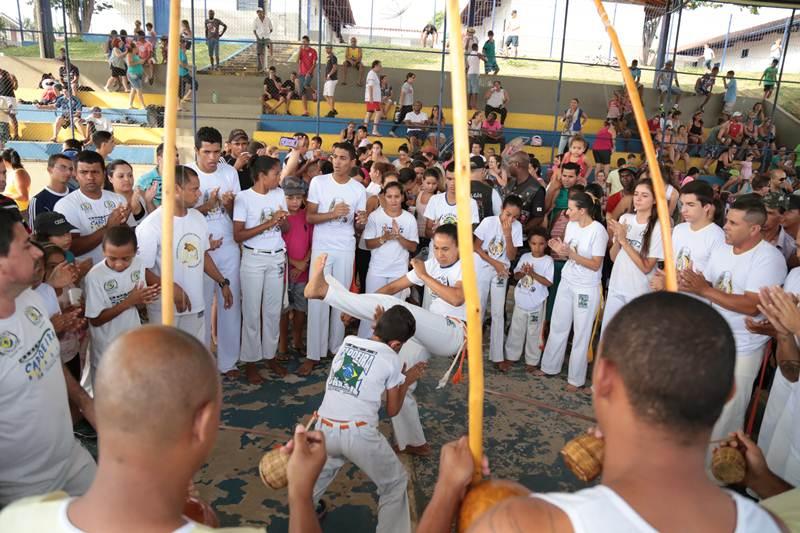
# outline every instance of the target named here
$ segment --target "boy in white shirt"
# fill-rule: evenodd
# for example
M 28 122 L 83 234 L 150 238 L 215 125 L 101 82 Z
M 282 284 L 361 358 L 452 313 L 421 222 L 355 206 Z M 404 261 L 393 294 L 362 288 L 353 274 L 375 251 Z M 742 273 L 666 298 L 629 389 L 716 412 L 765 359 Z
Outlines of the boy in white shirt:
M 138 246 L 135 231 L 127 226 L 117 226 L 106 231 L 102 245 L 105 259 L 93 267 L 85 278 L 86 302 L 85 316 L 89 319 L 91 342 L 91 350 L 92 382 L 93 386 L 101 359 L 107 347 L 120 335 L 141 325 L 137 306 L 151 303 L 159 297 L 160 285 L 145 286 L 145 274 L 141 259 L 136 256 Z
M 519 360 L 524 349 L 526 370 L 532 373 L 540 361 L 542 350 L 542 340 L 541 335 L 549 289 L 553 282 L 555 265 L 552 257 L 546 254 L 548 235 L 545 228 L 539 227 L 533 229 L 528 239 L 528 243 L 531 251 L 522 255 L 514 271 L 514 276 L 517 282 L 514 292 L 514 306 L 511 323 L 505 345 L 507 366 Z
M 455 192 L 455 163 L 451 162 L 447 167 L 445 173 L 445 184 L 446 188 L 445 192 L 437 194 L 431 197 L 425 209 L 424 217 L 426 220 L 426 227 L 425 236 L 431 238 L 436 228 L 445 224 L 457 224 L 457 214 Z M 472 224 L 476 226 L 479 222 L 479 210 L 477 202 L 471 198 L 470 203 L 471 208 Z
M 503 371 L 507 370 L 508 365 L 504 364 L 503 343 L 505 328 L 505 313 L 506 291 L 511 263 L 517 256 L 517 251 L 523 244 L 523 229 L 519 219 L 523 203 L 519 197 L 511 195 L 504 200 L 500 216 L 487 216 L 478 226 L 474 233 L 475 239 L 475 250 L 482 260 L 476 265 L 481 305 L 481 318 L 485 315 L 487 306 L 491 298 L 490 359 L 496 368 Z
M 173 219 L 173 274 L 175 317 L 174 326 L 194 336 L 202 342 L 206 342 L 205 322 L 204 313 L 210 310 L 210 303 L 204 299 L 204 273 L 221 287 L 224 306 L 227 310 L 234 304 L 230 286 L 217 268 L 214 260 L 208 252 L 219 247 L 222 241 L 211 239 L 206 220 L 200 212 L 190 207 L 196 204 L 201 195 L 199 178 L 194 170 L 185 166 L 178 165 L 175 170 L 175 209 Z M 135 228 L 139 247 L 139 256 L 145 269 L 145 277 L 148 285 L 161 285 L 161 274 L 163 206 L 160 206 Z M 148 306 L 148 315 L 151 323 L 161 323 L 162 302 L 157 299 Z
M 738 198 L 727 213 L 725 228 L 725 242 L 714 249 L 704 272 L 697 272 L 692 269 L 682 269 L 679 274 L 679 288 L 705 299 L 726 319 L 733 333 L 736 345 L 735 394 L 727 403 L 714 427 L 711 440 L 716 440 L 742 428 L 754 381 L 758 373 L 768 336 L 748 332 L 745 324 L 746 318 L 758 315 L 759 293 L 761 288 L 783 284 L 787 271 L 785 259 L 777 249 L 762 238 L 761 231 L 767 217 L 761 196 L 749 194 Z
M 317 429 L 324 434 L 328 458 L 314 486 L 314 502 L 318 501 L 347 461 L 354 463 L 377 485 L 379 497 L 377 531 L 403 533 L 411 531 L 407 485 L 407 473 L 386 439 L 378 429 L 382 395 L 386 394 L 386 412 L 391 417 L 399 412 L 409 386 L 416 382 L 422 374 L 426 364 L 421 362 L 406 370 L 398 355 L 401 348 L 415 333 L 415 320 L 410 311 L 401 305 L 396 305 L 384 311 L 377 320 L 374 334 L 369 340 L 348 335 L 334 358 L 327 382 L 325 394 L 318 411 Z

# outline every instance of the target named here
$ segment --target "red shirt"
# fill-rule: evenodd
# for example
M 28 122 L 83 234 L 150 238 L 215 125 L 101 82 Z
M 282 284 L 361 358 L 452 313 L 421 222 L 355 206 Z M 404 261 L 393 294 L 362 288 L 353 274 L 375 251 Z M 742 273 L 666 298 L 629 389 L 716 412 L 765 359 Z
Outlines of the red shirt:
M 307 223 L 305 210 L 302 209 L 286 218 L 289 225 L 289 230 L 283 236 L 286 246 L 288 258 L 297 261 L 305 258 L 311 246 L 313 231 L 313 225 Z M 308 269 L 298 276 L 295 282 L 304 282 L 308 281 Z M 290 272 L 295 271 L 294 267 L 289 264 Z
M 317 51 L 310 47 L 304 48 L 301 47 L 299 54 L 299 75 L 305 76 L 313 73 L 313 69 L 317 60 Z
M 619 191 L 614 194 L 608 197 L 606 205 L 606 213 L 608 214 L 612 213 L 617 206 L 620 202 L 623 197 L 623 192 Z
M 153 53 L 153 45 L 148 41 L 145 41 L 137 43 L 137 48 L 138 54 L 142 60 L 147 61 L 152 57 Z

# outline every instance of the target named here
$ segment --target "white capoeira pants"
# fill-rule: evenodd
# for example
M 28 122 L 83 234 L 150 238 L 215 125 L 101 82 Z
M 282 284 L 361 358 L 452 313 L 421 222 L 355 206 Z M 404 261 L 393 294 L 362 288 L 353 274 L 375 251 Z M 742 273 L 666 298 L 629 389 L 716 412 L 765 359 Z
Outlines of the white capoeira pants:
M 550 322 L 551 326 L 540 369 L 547 374 L 555 375 L 561 372 L 570 330 L 573 330 L 572 348 L 569 362 L 568 383 L 579 388 L 585 384 L 588 365 L 588 348 L 591 337 L 593 325 L 601 300 L 601 285 L 590 288 L 574 287 L 567 281 L 562 278 L 558 288 Z
M 376 533 L 411 533 L 409 502 L 407 494 L 408 474 L 384 436 L 372 425 L 356 427 L 354 423 L 349 423 L 347 429 L 342 429 L 338 423 L 332 428 L 318 421 L 316 428 L 324 433 L 327 456 L 327 460 L 314 486 L 313 499 L 315 503 L 321 498 L 342 467 L 348 460 L 361 469 L 376 485 L 379 498 L 378 505 L 378 522 Z
M 492 362 L 496 363 L 504 361 L 504 349 L 503 342 L 505 331 L 505 310 L 507 279 L 498 277 L 495 269 L 487 264 L 483 264 L 478 273 L 478 282 L 480 298 L 481 320 L 483 322 L 486 310 L 490 309 L 491 316 L 490 331 L 490 342 L 489 357 Z
M 433 313 L 420 307 L 398 299 L 391 295 L 379 294 L 355 294 L 346 289 L 331 275 L 326 275 L 325 278 L 329 285 L 328 292 L 322 301 L 329 306 L 335 308 L 361 320 L 373 320 L 376 306 L 388 309 L 396 305 L 401 305 L 407 308 L 415 318 L 416 326 L 415 334 L 413 338 L 428 351 L 431 355 L 448 357 L 459 353 L 464 340 L 464 328 L 454 319 Z M 309 304 L 317 300 L 309 300 Z
M 374 293 L 379 289 L 400 278 L 402 274 L 394 276 L 380 276 L 372 274 L 368 269 L 365 285 L 365 293 Z M 369 339 L 373 333 L 373 327 L 372 320 L 361 320 L 358 332 L 359 337 Z M 400 299 L 405 300 L 410 292 L 410 290 L 405 290 L 392 296 Z
M 419 407 L 414 395 L 418 382 L 411 385 L 406 393 L 403 404 L 398 414 L 391 420 L 398 449 L 403 450 L 408 446 L 420 446 L 426 443 L 426 439 L 419 415 Z M 426 349 L 414 340 L 410 339 L 403 346 L 398 354 L 402 364 L 409 368 L 420 362 L 428 360 L 430 356 Z
M 231 239 L 226 239 L 219 248 L 209 253 L 221 274 L 230 281 L 230 287 L 233 297 L 233 305 L 225 310 L 222 290 L 216 282 L 208 276 L 204 276 L 205 320 L 205 340 L 206 346 L 211 347 L 211 308 L 215 295 L 217 299 L 217 362 L 220 372 L 227 372 L 235 368 L 238 360 L 241 346 L 241 315 L 240 258 L 239 246 Z
M 244 248 L 242 258 L 240 271 L 242 290 L 241 294 L 243 318 L 240 360 L 247 362 L 255 362 L 263 359 L 270 360 L 274 359 L 279 341 L 280 330 L 279 326 L 285 286 L 286 257 L 284 252 L 270 254 Z
M 546 300 L 536 309 L 529 311 L 515 305 L 512 316 L 511 323 L 505 345 L 506 357 L 509 361 L 519 361 L 524 349 L 525 364 L 535 366 L 539 364 L 541 357 L 542 327 L 544 322 L 546 309 Z
M 601 331 L 605 331 L 606 326 L 623 307 L 639 295 L 632 296 L 617 292 L 610 288 L 609 289 L 606 298 L 604 308 L 604 312 L 602 320 Z
M 184 314 L 174 314 L 174 327 L 191 335 L 197 339 L 202 343 L 206 343 L 205 326 L 205 310 Z M 149 324 L 163 324 L 161 303 L 158 299 L 156 303 L 147 305 Z
M 343 342 L 345 329 L 339 313 L 331 312 L 331 308 L 326 302 L 319 300 L 308 300 L 307 342 L 307 358 L 314 361 L 318 361 L 329 353 L 336 353 Z M 354 251 L 338 251 L 312 250 L 311 260 L 310 264 L 314 264 L 318 256 L 324 253 L 328 255 L 324 271 L 326 276 L 331 275 L 341 284 L 349 288 L 352 283 L 355 253 Z
M 800 400 L 800 384 L 792 383 L 784 377 L 780 367 L 777 368 L 759 433 L 758 444 L 765 456 L 769 469 L 780 477 L 785 479 L 786 469 L 794 426 L 800 421 L 793 416 L 796 411 L 800 410 L 800 406 L 792 404 Z
M 761 345 L 758 349 L 745 353 L 737 353 L 735 365 L 735 394 L 725 405 L 722 412 L 715 425 L 711 437 L 712 441 L 727 437 L 729 433 L 743 428 L 745 422 L 746 412 L 751 396 L 754 382 L 758 374 L 761 364 L 765 346 Z

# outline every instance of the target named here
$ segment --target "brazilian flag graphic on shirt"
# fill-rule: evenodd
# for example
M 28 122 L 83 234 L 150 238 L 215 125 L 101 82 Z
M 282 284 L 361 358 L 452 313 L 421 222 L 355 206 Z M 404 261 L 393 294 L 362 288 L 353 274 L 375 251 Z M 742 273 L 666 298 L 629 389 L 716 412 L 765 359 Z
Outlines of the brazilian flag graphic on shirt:
M 334 365 L 340 362 L 339 366 L 334 371 L 328 381 L 328 388 L 356 397 L 359 396 L 361 386 L 373 363 L 376 354 L 374 351 L 366 349 L 346 343 L 343 348 L 342 356 L 340 360 L 335 360 Z

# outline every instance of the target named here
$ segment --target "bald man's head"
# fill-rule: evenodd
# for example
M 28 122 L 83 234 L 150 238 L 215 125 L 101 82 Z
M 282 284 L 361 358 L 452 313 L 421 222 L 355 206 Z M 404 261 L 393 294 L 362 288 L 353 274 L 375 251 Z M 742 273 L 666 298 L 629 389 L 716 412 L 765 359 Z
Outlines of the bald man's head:
M 112 434 L 123 434 L 132 445 L 166 447 L 181 442 L 185 436 L 197 431 L 196 425 L 201 418 L 208 419 L 205 425 L 216 429 L 219 414 L 220 392 L 218 373 L 212 355 L 197 339 L 175 328 L 162 326 L 145 326 L 128 332 L 117 338 L 104 353 L 95 384 L 95 409 L 101 439 Z

